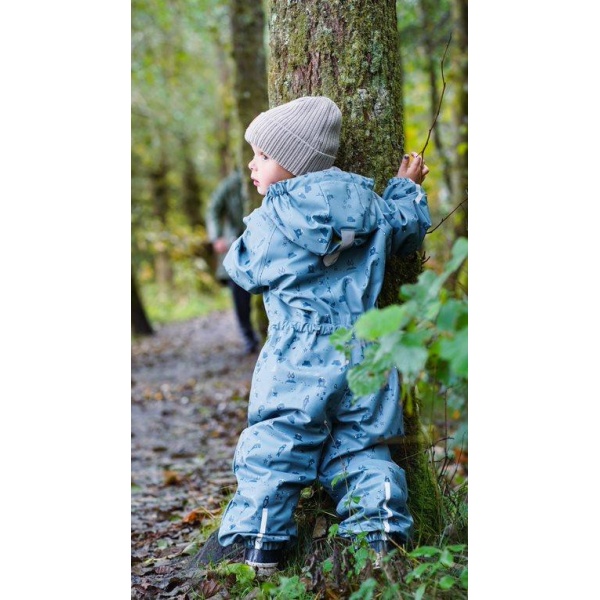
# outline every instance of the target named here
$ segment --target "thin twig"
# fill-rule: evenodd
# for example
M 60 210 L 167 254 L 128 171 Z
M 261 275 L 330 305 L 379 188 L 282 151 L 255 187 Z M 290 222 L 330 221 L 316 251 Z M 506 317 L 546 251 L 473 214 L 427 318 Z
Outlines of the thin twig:
M 466 197 L 461 203 L 452 210 L 449 214 L 444 217 L 436 227 L 426 232 L 427 235 L 433 233 L 436 229 L 440 227 L 442 223 L 446 220 L 467 201 Z
M 430 140 L 431 134 L 435 126 L 441 110 L 441 107 L 445 92 L 447 83 L 444 74 L 444 63 L 449 47 L 450 43 L 452 39 L 452 34 L 450 34 L 449 38 L 444 51 L 441 61 L 441 73 L 443 85 L 438 105 L 436 114 L 429 130 L 425 144 L 420 154 L 424 161 L 424 153 Z

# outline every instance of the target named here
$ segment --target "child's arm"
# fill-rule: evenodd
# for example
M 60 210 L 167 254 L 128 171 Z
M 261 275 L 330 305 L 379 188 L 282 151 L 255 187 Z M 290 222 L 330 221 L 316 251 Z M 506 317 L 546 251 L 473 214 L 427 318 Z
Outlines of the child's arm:
M 271 219 L 265 216 L 262 210 L 257 209 L 244 219 L 246 229 L 242 235 L 233 243 L 225 257 L 223 264 L 230 277 L 241 287 L 251 293 L 259 294 L 264 292 L 268 287 L 267 283 L 262 281 L 261 277 L 265 264 L 266 256 L 275 227 Z
M 413 152 L 411 162 L 409 154 L 405 154 L 402 160 L 396 177 L 391 179 L 384 193 L 383 197 L 391 211 L 385 216 L 393 229 L 391 253 L 401 255 L 407 255 L 419 249 L 425 236 L 427 229 L 432 226 L 425 192 L 420 185 L 429 171 L 421 156 Z

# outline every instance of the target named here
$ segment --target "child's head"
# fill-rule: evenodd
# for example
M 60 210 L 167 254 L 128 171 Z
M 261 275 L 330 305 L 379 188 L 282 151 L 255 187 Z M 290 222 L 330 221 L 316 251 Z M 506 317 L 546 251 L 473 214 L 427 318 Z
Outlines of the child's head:
M 259 174 L 255 181 L 259 192 L 264 194 L 270 184 L 299 175 L 329 168 L 333 165 L 338 150 L 341 125 L 341 112 L 334 102 L 325 97 L 302 97 L 262 113 L 255 118 L 246 130 L 245 139 L 252 145 L 255 155 L 249 166 L 252 171 Z

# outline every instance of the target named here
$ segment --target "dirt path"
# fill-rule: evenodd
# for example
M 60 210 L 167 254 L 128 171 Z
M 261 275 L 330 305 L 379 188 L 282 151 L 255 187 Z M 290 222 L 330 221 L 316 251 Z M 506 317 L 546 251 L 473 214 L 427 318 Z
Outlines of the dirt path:
M 237 439 L 246 422 L 247 399 L 256 355 L 244 356 L 233 313 L 228 311 L 182 323 L 165 326 L 153 336 L 135 341 L 132 347 L 131 468 L 132 486 L 131 515 L 132 563 L 132 598 L 192 598 L 186 593 L 189 585 L 188 561 L 204 538 L 204 530 L 219 513 L 235 481 L 231 472 L 231 462 Z

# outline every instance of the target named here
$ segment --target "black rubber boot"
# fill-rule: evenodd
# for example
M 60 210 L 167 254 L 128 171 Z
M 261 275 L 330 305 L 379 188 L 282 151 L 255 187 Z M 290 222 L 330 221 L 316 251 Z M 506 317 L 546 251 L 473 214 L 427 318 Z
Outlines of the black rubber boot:
M 280 549 L 270 550 L 266 550 L 251 548 L 246 548 L 244 555 L 244 562 L 255 569 L 257 575 L 267 577 L 273 575 L 277 570 L 283 558 L 283 551 Z
M 244 548 L 242 544 L 238 543 L 228 546 L 221 546 L 218 541 L 218 531 L 214 531 L 193 559 L 195 566 L 202 566 L 219 563 L 225 560 L 236 562 L 241 561 L 244 552 Z

